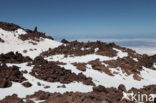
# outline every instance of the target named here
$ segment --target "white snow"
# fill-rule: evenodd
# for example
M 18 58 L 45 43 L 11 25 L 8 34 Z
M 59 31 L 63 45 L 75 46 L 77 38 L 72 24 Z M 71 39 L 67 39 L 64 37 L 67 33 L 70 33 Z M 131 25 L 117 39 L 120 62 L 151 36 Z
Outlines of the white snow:
M 21 35 L 22 34 L 23 35 L 28 33 L 22 29 L 17 29 L 15 32 L 15 34 L 18 34 L 16 35 L 20 34 Z
M 38 100 L 35 98 L 33 98 L 29 99 L 36 103 L 42 103 L 46 101 L 44 100 Z
M 98 48 L 96 48 L 95 47 L 94 52 L 96 52 L 100 49 Z
M 24 56 L 31 56 L 29 57 L 34 58 L 40 54 L 41 52 L 46 51 L 50 48 L 52 48 L 52 49 L 59 46 L 60 44 L 61 46 L 61 43 L 50 39 L 46 39 L 40 38 L 42 39 L 41 41 L 36 43 L 36 45 L 31 44 L 32 40 L 27 40 L 23 41 L 17 37 L 22 34 L 23 35 L 27 34 L 26 33 L 24 30 L 20 29 L 19 29 L 15 31 L 6 31 L 0 28 L 0 38 L 1 38 L 5 41 L 4 43 L 0 43 L 0 54 L 2 53 L 6 54 L 5 53 L 11 52 L 10 51 L 17 52 L 21 53 Z M 22 51 L 26 50 L 27 52 L 25 53 Z M 34 40 L 33 42 L 35 42 Z
M 136 58 L 131 58 L 135 61 L 138 62 L 138 59 Z
M 120 58 L 127 57 L 128 55 L 128 53 L 127 52 L 123 52 L 120 50 L 116 48 L 112 48 L 118 52 L 118 55 L 116 55 Z
M 82 47 L 80 50 L 84 51 L 85 50 L 89 50 L 91 48 L 86 48 Z M 75 48 L 74 47 L 74 49 L 75 49 Z
M 154 63 L 153 66 L 156 70 L 156 63 Z

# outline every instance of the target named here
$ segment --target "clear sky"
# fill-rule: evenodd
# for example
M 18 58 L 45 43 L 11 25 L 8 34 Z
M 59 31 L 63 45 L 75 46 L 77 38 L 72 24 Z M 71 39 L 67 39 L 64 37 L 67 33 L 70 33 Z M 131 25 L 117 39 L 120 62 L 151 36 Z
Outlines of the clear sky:
M 66 39 L 79 38 L 156 38 L 156 0 L 0 0 L 0 21 L 12 22 L 19 25 L 23 27 L 32 29 L 36 26 L 38 26 L 39 31 L 43 31 L 57 39 L 68 38 Z

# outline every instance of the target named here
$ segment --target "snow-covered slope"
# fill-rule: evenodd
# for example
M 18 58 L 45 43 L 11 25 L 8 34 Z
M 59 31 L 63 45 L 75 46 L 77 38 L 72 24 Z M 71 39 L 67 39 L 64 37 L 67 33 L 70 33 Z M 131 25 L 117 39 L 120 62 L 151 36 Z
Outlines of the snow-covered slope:
M 3 30 L 1 27 L 0 29 L 0 38 L 5 42 L 0 42 L 0 54 L 2 53 L 6 54 L 5 53 L 11 52 L 10 51 L 17 52 L 21 53 L 24 56 L 28 56 L 32 58 L 34 58 L 40 54 L 41 52 L 46 51 L 50 48 L 52 48 L 52 49 L 59 46 L 60 44 L 61 46 L 61 43 L 47 38 L 42 38 L 41 36 L 40 41 L 28 40 L 23 41 L 23 40 L 19 38 L 19 35 L 26 35 L 27 33 L 26 31 L 22 29 L 18 29 L 14 31 L 9 31 Z
M 65 103 L 120 103 L 130 103 L 126 101 L 122 101 L 122 92 L 139 92 L 156 94 L 153 90 L 156 89 L 156 55 L 151 56 L 139 54 L 132 50 L 118 46 L 113 43 L 107 44 L 99 41 L 95 42 L 89 42 L 85 43 L 76 41 L 70 42 L 64 40 L 64 43 L 61 43 L 47 37 L 42 33 L 35 31 L 27 30 L 15 25 L 3 23 L 0 23 L 0 90 L 0 103 L 12 103 L 13 99 L 17 103 L 63 103 L 59 101 L 66 101 Z M 18 51 L 20 53 L 13 54 Z M 23 40 L 21 36 L 25 38 Z

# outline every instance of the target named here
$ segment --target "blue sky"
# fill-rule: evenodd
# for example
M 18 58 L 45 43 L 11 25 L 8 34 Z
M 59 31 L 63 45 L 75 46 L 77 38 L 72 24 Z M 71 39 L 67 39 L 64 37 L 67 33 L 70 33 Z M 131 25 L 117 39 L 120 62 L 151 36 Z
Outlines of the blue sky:
M 57 39 L 68 38 L 66 39 L 87 38 L 156 38 L 156 0 L 0 0 L 0 21 L 11 22 L 19 25 L 23 27 L 32 29 L 36 26 L 38 26 L 39 31 L 45 32 L 50 35 Z

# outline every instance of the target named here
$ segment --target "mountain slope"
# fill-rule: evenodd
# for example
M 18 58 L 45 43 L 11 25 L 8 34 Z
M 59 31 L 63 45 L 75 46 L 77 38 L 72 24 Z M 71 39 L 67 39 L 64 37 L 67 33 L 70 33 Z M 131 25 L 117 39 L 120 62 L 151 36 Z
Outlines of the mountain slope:
M 29 30 L 25 30 L 20 27 L 15 25 L 16 24 L 12 24 L 0 22 L 0 53 L 7 53 L 11 51 L 16 52 L 18 52 L 25 56 L 30 56 L 31 58 L 35 58 L 37 56 L 42 52 L 48 50 L 50 48 L 54 48 L 62 44 L 49 38 L 43 34 L 38 32 L 36 32 Z M 33 35 L 32 37 L 29 35 Z M 13 28 L 8 28 L 11 27 Z
M 133 50 L 127 48 L 121 47 L 113 43 L 108 44 L 99 41 L 95 42 L 81 42 L 75 41 L 69 42 L 65 40 L 61 43 L 56 41 L 51 37 L 46 36 L 44 33 L 38 32 L 36 28 L 34 31 L 30 30 L 24 29 L 17 25 L 8 23 L 0 22 L 0 103 L 56 103 L 120 103 L 129 103 L 131 102 L 125 99 L 123 101 L 122 96 L 126 93 L 137 93 L 156 94 L 156 81 L 155 77 L 156 73 L 156 55 L 151 56 L 138 54 Z

